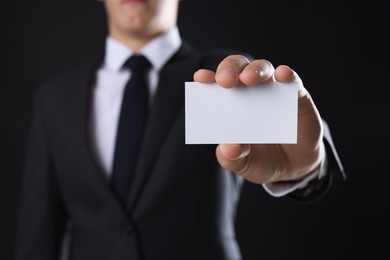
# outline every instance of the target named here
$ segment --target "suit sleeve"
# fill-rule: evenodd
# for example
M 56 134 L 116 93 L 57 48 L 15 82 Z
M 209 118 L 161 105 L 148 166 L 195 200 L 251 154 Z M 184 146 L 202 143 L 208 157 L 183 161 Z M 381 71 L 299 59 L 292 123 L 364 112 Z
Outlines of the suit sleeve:
M 50 158 L 50 154 L 48 142 L 48 137 L 45 131 L 44 109 L 37 95 L 34 101 L 33 113 L 28 141 L 25 156 L 24 169 L 21 178 L 20 195 L 16 243 L 16 260 L 36 259 L 45 260 L 53 260 L 58 259 L 59 255 L 61 240 L 65 225 L 65 212 L 60 197 Z
M 295 191 L 287 195 L 287 197 L 295 201 L 300 202 L 312 202 L 317 200 L 323 196 L 328 191 L 332 184 L 335 179 L 342 180 L 346 180 L 346 175 L 344 169 L 337 151 L 332 138 L 329 127 L 326 121 L 322 119 L 324 130 L 324 136 L 323 140 L 325 147 L 327 162 L 326 172 L 322 178 L 317 178 L 309 182 L 304 188 L 295 190 Z

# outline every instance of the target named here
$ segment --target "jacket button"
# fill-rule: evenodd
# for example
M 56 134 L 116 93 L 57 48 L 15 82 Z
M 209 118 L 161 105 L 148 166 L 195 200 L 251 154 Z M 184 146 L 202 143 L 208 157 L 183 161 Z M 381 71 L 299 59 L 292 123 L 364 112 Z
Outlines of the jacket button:
M 134 228 L 132 224 L 128 223 L 127 223 L 123 226 L 123 230 L 127 233 L 129 234 L 129 233 L 133 232 Z

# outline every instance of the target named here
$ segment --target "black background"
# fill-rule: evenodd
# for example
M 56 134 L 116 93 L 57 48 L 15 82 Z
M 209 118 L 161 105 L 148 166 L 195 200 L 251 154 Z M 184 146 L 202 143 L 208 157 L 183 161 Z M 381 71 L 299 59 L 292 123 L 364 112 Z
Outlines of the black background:
M 256 57 L 270 60 L 274 65 L 287 64 L 297 71 L 316 103 L 322 115 L 330 124 L 335 142 L 348 177 L 347 181 L 336 180 L 334 187 L 321 201 L 306 206 L 294 204 L 282 198 L 274 198 L 265 193 L 261 187 L 248 183 L 244 187 L 237 218 L 237 236 L 245 259 L 334 259 L 338 257 L 365 257 L 375 259 L 382 255 L 386 255 L 389 242 L 390 170 L 388 155 L 389 118 L 388 44 L 389 28 L 385 26 L 389 15 L 389 5 L 383 1 L 358 1 L 228 0 L 186 0 L 180 3 L 179 26 L 182 36 L 201 49 L 224 47 L 247 51 Z M 19 183 L 28 124 L 30 118 L 32 93 L 44 80 L 93 56 L 103 45 L 106 32 L 104 9 L 101 3 L 90 0 L 38 0 L 34 1 L 21 0 L 2 3 L 2 73 L 0 83 L 0 142 L 1 177 L 0 184 L 1 215 L 0 228 L 0 260 L 13 259 L 13 252 Z

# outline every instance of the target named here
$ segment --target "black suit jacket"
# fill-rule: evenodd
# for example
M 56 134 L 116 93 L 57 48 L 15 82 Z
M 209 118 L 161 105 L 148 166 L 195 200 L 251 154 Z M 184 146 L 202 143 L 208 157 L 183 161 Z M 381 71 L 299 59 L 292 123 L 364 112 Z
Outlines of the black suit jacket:
M 241 259 L 240 251 L 235 237 L 234 226 L 235 213 L 243 179 L 222 171 L 215 158 L 215 145 L 184 145 L 184 82 L 192 80 L 193 73 L 199 68 L 215 69 L 217 65 L 230 51 L 201 53 L 184 44 L 162 70 L 156 95 L 149 119 L 127 207 L 123 207 L 116 198 L 95 157 L 93 145 L 90 141 L 89 121 L 91 93 L 95 74 L 100 59 L 64 74 L 47 83 L 36 92 L 30 139 L 28 146 L 21 195 L 16 259 L 36 259 L 49 260 L 58 259 L 62 239 L 68 223 L 70 236 L 69 255 L 71 260 L 170 259 Z M 315 192 L 296 193 L 294 199 L 303 201 L 315 198 L 324 193 L 332 178 L 326 178 Z M 342 171 L 336 162 L 337 156 L 329 154 L 331 168 L 338 172 Z

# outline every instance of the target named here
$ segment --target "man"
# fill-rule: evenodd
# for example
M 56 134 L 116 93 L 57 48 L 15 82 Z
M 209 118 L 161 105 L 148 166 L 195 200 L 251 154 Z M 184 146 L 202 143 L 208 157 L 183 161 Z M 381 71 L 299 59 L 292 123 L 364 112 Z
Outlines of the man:
M 267 60 L 253 60 L 246 55 L 223 51 L 204 53 L 197 51 L 180 38 L 176 24 L 179 0 L 105 0 L 104 4 L 107 12 L 109 34 L 107 39 L 105 52 L 96 60 L 50 81 L 37 91 L 31 133 L 23 179 L 17 248 L 17 259 L 58 259 L 64 234 L 69 234 L 69 259 L 171 259 L 242 259 L 234 231 L 234 217 L 243 179 L 262 185 L 272 196 L 286 196 L 298 201 L 311 201 L 320 197 L 330 186 L 333 172 L 343 174 L 326 127 L 298 75 L 290 67 L 282 65 L 276 68 Z M 242 145 L 236 144 L 188 146 L 184 145 L 184 82 L 192 80 L 205 83 L 216 82 L 223 87 L 230 88 L 243 84 L 250 86 L 265 81 L 297 82 L 299 86 L 298 117 L 298 143 L 293 145 Z M 136 74 L 122 67 L 131 54 L 142 54 L 150 61 L 151 67 L 148 72 L 149 108 L 147 121 L 127 198 L 121 200 L 111 182 L 114 175 L 117 131 L 121 122 L 120 114 L 126 83 Z

